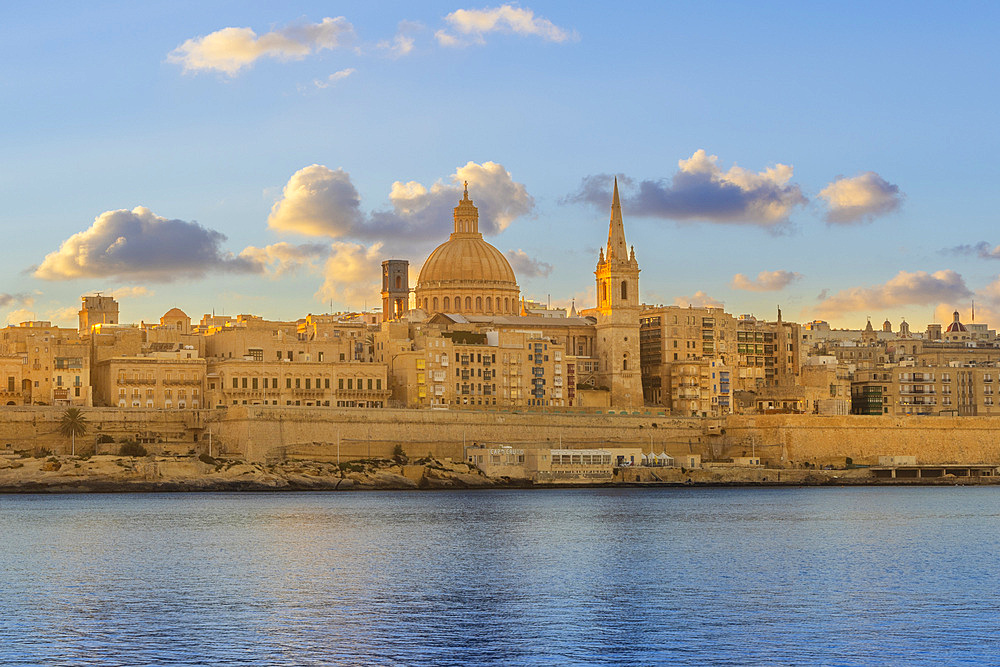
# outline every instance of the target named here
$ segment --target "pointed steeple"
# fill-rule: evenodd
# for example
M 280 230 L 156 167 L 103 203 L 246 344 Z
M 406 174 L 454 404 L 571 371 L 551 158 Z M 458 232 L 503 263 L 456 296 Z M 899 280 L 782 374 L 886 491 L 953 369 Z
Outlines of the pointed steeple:
M 575 307 L 575 297 L 572 301 L 571 309 L 569 315 L 569 317 L 576 317 L 579 315 L 578 314 Z
M 623 261 L 627 261 L 629 256 L 625 236 L 617 180 L 616 176 L 614 182 L 613 198 L 608 240 L 607 253 L 607 258 L 609 261 L 614 258 Z

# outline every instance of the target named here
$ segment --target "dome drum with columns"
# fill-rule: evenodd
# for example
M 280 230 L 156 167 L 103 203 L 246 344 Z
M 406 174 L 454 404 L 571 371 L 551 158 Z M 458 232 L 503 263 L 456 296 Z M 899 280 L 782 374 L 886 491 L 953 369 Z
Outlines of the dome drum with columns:
M 415 291 L 416 307 L 429 313 L 440 312 L 471 314 L 513 314 L 518 312 L 519 288 L 510 264 L 500 251 L 485 241 L 478 229 L 478 210 L 469 197 L 467 181 L 463 198 L 454 210 L 454 230 L 447 241 L 436 248 L 428 257 L 420 271 Z

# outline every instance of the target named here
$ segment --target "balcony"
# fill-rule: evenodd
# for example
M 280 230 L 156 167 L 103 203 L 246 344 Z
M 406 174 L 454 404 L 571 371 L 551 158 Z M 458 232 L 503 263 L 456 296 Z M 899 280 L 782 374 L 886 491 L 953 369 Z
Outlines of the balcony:
M 135 378 L 120 378 L 116 381 L 118 385 L 152 386 L 156 384 L 155 379 Z

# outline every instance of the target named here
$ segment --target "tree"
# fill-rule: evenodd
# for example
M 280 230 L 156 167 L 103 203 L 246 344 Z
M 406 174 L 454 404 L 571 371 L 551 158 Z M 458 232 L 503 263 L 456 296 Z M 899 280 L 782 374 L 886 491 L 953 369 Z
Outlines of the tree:
M 77 435 L 85 435 L 88 429 L 88 421 L 79 408 L 74 407 L 70 407 L 63 414 L 60 425 L 60 432 L 64 435 L 71 438 L 72 444 L 72 455 L 75 455 L 75 439 Z

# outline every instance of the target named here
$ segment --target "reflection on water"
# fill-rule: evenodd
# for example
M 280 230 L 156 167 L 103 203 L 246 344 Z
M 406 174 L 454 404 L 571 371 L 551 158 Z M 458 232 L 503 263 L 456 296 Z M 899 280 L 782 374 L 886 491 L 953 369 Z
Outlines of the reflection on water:
M 0 497 L 0 664 L 210 664 L 214 665 L 393 664 L 930 664 L 998 664 L 1000 643 L 997 559 L 1000 497 L 993 488 L 654 489 L 296 494 L 193 494 Z

